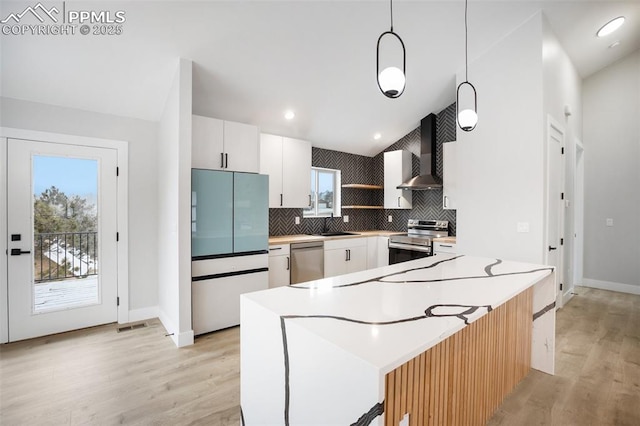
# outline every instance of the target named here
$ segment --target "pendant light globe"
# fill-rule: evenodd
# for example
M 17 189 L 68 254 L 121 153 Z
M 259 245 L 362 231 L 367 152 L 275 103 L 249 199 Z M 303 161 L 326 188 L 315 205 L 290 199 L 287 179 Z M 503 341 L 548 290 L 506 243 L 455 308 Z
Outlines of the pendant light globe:
M 470 109 L 465 109 L 459 112 L 458 119 L 458 123 L 460 128 L 464 131 L 469 131 L 473 130 L 476 126 L 478 121 L 478 115 L 474 110 Z
M 404 73 L 398 67 L 386 67 L 378 76 L 378 83 L 381 90 L 385 96 L 392 98 L 398 97 L 404 91 L 406 80 Z

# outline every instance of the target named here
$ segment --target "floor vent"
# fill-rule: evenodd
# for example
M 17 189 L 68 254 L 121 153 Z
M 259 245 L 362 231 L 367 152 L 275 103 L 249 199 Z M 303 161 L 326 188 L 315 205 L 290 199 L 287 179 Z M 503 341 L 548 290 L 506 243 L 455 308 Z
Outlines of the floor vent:
M 140 323 L 122 326 L 117 328 L 117 332 L 119 333 L 138 329 L 147 327 L 148 326 L 146 322 L 142 323 Z

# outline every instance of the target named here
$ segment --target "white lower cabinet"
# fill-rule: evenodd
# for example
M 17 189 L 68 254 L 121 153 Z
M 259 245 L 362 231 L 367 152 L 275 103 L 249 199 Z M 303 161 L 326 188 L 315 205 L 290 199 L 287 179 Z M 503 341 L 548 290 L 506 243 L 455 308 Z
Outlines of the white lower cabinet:
M 368 268 L 367 261 L 368 256 L 367 245 L 367 237 L 360 238 L 351 238 L 325 241 L 324 246 L 324 278 L 331 277 L 364 270 Z
M 269 246 L 269 288 L 273 288 L 277 287 L 290 285 L 290 272 L 291 268 L 290 245 L 288 244 L 284 244 L 282 245 L 275 245 Z
M 192 325 L 195 336 L 201 334 L 238 325 L 240 321 L 240 294 L 266 289 L 268 284 L 267 261 L 267 254 L 259 254 L 257 255 L 243 256 L 192 261 Z
M 456 254 L 456 245 L 455 243 L 433 242 L 433 250 L 434 254 L 441 253 L 445 253 Z
M 388 266 L 389 264 L 389 237 L 383 236 L 379 236 L 377 239 L 378 246 L 377 251 L 377 267 Z
M 389 262 L 389 256 L 388 245 L 389 237 L 382 236 L 367 237 L 367 269 L 371 269 L 384 266 L 388 266 Z

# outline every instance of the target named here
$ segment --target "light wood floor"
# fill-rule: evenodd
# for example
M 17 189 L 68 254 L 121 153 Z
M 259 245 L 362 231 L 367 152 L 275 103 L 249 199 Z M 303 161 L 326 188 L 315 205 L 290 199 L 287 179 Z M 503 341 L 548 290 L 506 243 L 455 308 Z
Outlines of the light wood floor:
M 198 338 L 192 347 L 176 349 L 159 322 L 154 319 L 147 328 L 117 333 L 115 324 L 0 346 L 0 425 L 80 424 L 238 425 L 240 420 L 239 407 L 239 329 L 235 328 Z M 640 297 L 578 287 L 578 295 L 557 314 L 556 375 L 550 376 L 533 370 L 508 397 L 488 424 L 495 425 L 640 425 Z

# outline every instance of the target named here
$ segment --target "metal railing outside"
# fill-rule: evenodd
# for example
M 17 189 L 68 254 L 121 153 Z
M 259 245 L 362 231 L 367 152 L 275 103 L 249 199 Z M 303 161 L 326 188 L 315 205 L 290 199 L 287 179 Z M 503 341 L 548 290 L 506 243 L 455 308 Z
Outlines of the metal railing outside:
M 36 283 L 73 278 L 80 278 L 98 274 L 98 243 L 97 232 L 63 232 L 61 233 L 47 233 L 35 234 L 34 239 L 34 279 Z

